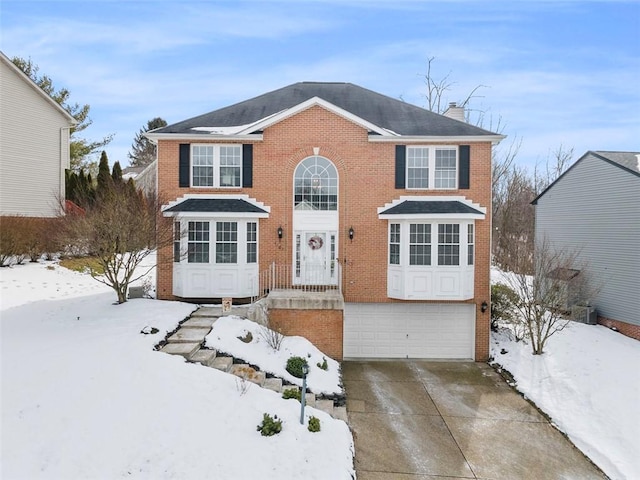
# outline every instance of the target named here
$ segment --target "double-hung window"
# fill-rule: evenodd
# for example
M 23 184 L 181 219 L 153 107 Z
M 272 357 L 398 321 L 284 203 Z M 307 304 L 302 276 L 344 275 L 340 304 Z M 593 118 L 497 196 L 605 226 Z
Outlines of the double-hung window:
M 400 224 L 396 224 L 392 223 L 390 226 L 390 234 L 389 257 L 389 264 L 394 265 L 400 265 Z
M 197 187 L 241 187 L 242 160 L 242 145 L 192 145 L 191 166 L 192 186 Z
M 410 224 L 409 237 L 409 265 L 419 265 L 424 266 L 431 265 L 431 224 Z
M 439 147 L 435 146 L 407 146 L 406 174 L 406 189 L 456 189 L 458 178 L 458 148 L 454 146 L 450 147 L 446 146 Z
M 173 239 L 173 261 L 179 263 L 181 260 L 181 224 L 178 220 L 174 222 Z
M 460 237 L 459 232 L 460 228 L 460 224 L 438 224 L 438 265 L 459 265 L 459 257 Z
M 234 264 L 238 262 L 237 255 L 238 246 L 237 243 L 237 222 L 216 222 L 216 263 L 221 264 Z
M 209 222 L 203 221 L 190 221 L 188 224 L 188 252 L 187 259 L 188 263 L 209 263 Z
M 474 264 L 474 224 L 468 224 L 467 227 L 467 264 L 471 266 Z
M 247 256 L 246 260 L 248 264 L 257 262 L 257 222 L 247 222 L 247 231 L 246 235 L 247 245 Z

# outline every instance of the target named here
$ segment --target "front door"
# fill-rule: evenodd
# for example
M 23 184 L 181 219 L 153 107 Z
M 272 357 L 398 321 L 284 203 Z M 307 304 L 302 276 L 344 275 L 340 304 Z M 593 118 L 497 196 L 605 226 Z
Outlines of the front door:
M 337 284 L 336 246 L 336 236 L 335 232 L 328 232 L 306 231 L 296 233 L 296 265 L 294 283 L 301 285 L 333 285 Z

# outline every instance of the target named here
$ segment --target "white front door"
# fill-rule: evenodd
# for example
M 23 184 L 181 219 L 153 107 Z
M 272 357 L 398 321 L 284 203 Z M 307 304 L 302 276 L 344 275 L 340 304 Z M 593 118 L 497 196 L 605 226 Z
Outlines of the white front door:
M 301 285 L 333 285 L 337 284 L 336 244 L 336 236 L 335 232 L 304 231 L 296 233 L 296 265 L 294 283 Z

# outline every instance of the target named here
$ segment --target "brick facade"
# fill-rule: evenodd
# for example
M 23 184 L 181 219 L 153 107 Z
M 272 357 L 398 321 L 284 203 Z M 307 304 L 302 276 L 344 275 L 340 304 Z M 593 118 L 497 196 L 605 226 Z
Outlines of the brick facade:
M 270 207 L 270 216 L 259 221 L 259 255 L 260 271 L 265 270 L 273 261 L 277 264 L 291 264 L 294 239 L 292 229 L 294 171 L 299 162 L 314 154 L 314 148 L 319 149 L 318 154 L 330 160 L 337 168 L 339 179 L 338 215 L 339 221 L 337 256 L 343 270 L 342 290 L 345 302 L 398 302 L 387 297 L 387 221 L 378 219 L 377 209 L 403 195 L 462 196 L 486 208 L 486 219 L 475 221 L 475 298 L 464 303 L 476 303 L 476 360 L 483 361 L 489 357 L 489 313 L 481 313 L 480 305 L 483 301 L 490 302 L 491 166 L 491 142 L 438 142 L 433 145 L 454 145 L 461 143 L 470 145 L 470 189 L 415 191 L 395 188 L 395 143 L 371 142 L 366 129 L 320 106 L 314 106 L 264 129 L 262 141 L 253 142 L 253 187 L 232 189 L 198 188 L 179 188 L 178 183 L 178 151 L 181 140 L 158 140 L 158 189 L 161 200 L 171 201 L 188 193 L 207 193 L 246 194 Z M 334 313 L 298 313 L 294 311 L 280 316 L 291 332 L 303 333 L 304 329 L 294 323 L 317 330 L 321 319 L 328 321 L 329 335 L 322 328 L 311 336 L 326 344 L 328 349 L 342 357 L 341 334 Z M 158 251 L 157 298 L 172 299 L 172 246 L 166 246 Z M 281 226 L 284 231 L 283 239 L 277 239 L 277 229 Z M 347 232 L 352 226 L 355 237 L 350 242 Z M 403 143 L 400 136 L 397 143 Z
M 325 310 L 275 309 L 270 311 L 270 326 L 286 335 L 292 335 L 305 337 L 319 349 L 335 360 L 341 361 L 343 357 L 343 311 L 332 309 Z

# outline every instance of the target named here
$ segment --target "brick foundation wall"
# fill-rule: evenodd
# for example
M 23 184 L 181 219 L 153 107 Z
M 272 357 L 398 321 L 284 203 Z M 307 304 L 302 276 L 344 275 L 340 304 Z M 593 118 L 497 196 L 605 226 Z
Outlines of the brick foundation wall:
M 640 326 L 627 323 L 608 318 L 606 317 L 598 316 L 598 323 L 609 328 L 615 328 L 619 332 L 626 336 L 633 338 L 640 341 Z
M 342 361 L 343 357 L 343 310 L 338 310 L 273 309 L 269 311 L 269 319 L 271 327 L 286 335 L 302 336 L 307 339 L 323 352 L 335 360 Z

